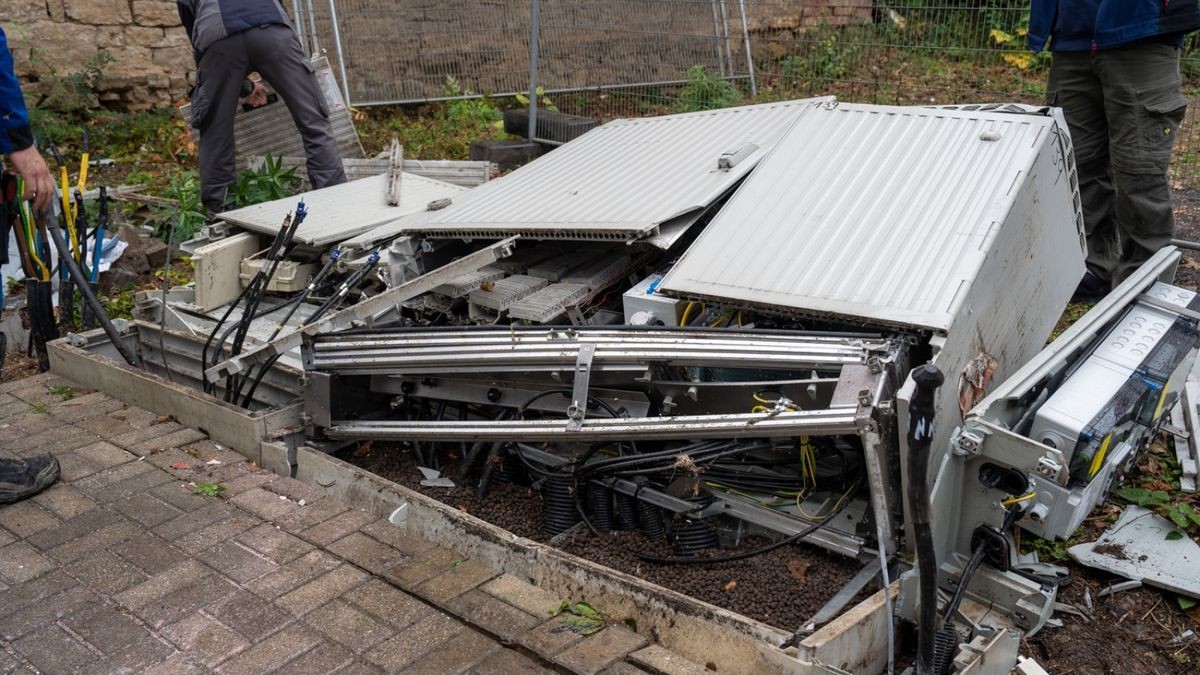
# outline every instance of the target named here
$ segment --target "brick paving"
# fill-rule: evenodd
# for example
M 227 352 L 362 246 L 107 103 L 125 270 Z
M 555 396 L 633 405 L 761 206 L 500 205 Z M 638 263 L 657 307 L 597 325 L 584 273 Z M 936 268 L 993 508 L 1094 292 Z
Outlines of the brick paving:
M 61 460 L 63 479 L 38 497 L 0 508 L 0 673 L 380 673 L 679 673 L 704 671 L 622 626 L 612 626 L 585 638 L 548 613 L 560 600 L 529 584 L 408 533 L 302 483 L 261 470 L 192 429 L 48 374 L 0 385 L 0 457 L 26 457 L 49 451 Z M 217 497 L 195 494 L 196 483 L 221 483 L 226 489 Z

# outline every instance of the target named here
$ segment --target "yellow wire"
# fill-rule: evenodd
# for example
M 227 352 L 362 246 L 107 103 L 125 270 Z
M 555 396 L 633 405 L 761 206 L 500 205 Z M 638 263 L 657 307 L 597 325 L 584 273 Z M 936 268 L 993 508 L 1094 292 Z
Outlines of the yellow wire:
M 694 301 L 689 301 L 686 306 L 680 321 L 680 326 L 686 326 L 692 309 L 697 303 Z
M 1014 497 L 1000 501 L 1002 505 L 1006 506 L 1030 500 L 1037 496 L 1037 492 L 1030 492 L 1025 495 L 1018 497 Z
M 65 166 L 60 167 L 61 200 L 65 223 L 74 257 L 77 260 L 81 258 L 81 252 L 78 239 L 74 228 L 75 216 L 75 212 L 72 207 L 70 199 L 70 187 L 68 171 Z

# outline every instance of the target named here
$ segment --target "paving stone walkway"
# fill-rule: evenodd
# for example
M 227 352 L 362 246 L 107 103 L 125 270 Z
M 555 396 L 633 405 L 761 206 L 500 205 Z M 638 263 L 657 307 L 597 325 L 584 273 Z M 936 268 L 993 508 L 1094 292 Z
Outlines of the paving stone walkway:
M 514 576 L 502 575 L 451 550 L 417 538 L 298 481 L 260 470 L 195 430 L 47 374 L 0 385 L 0 457 L 24 457 L 50 451 L 61 461 L 62 478 L 54 487 L 31 500 L 0 507 L 0 673 L 197 673 L 321 673 L 400 672 L 423 673 L 701 673 L 705 670 L 617 625 L 584 638 L 547 613 L 559 600 Z M 219 497 L 197 494 L 197 484 L 224 485 Z

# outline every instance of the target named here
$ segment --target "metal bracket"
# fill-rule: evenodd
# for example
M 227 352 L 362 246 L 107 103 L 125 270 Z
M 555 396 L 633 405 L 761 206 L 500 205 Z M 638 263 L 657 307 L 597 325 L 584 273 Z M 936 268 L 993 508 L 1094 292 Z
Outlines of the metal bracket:
M 577 431 L 581 429 L 586 415 L 591 366 L 596 349 L 595 344 L 581 344 L 577 355 L 574 376 L 572 402 L 567 411 L 568 417 L 566 431 Z

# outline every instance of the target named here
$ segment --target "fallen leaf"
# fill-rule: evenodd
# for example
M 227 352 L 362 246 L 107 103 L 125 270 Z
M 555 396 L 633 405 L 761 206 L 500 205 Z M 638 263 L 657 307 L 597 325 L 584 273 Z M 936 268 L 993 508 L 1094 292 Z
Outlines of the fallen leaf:
M 724 585 L 724 590 L 727 592 L 733 591 L 738 586 L 736 580 L 732 580 Z
M 183 463 L 177 463 L 170 465 L 170 468 L 175 469 L 187 469 L 191 468 L 189 464 Z
M 792 577 L 801 583 L 806 582 L 806 574 L 811 562 L 797 559 L 790 559 L 787 563 L 788 570 Z

